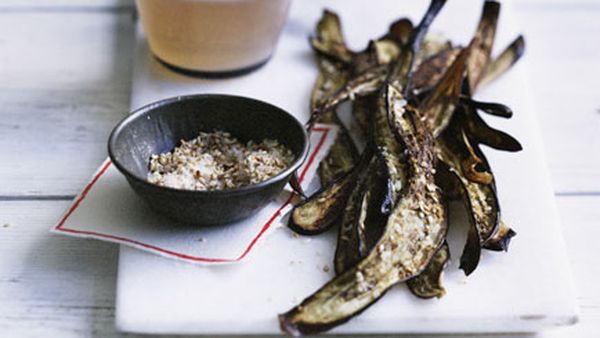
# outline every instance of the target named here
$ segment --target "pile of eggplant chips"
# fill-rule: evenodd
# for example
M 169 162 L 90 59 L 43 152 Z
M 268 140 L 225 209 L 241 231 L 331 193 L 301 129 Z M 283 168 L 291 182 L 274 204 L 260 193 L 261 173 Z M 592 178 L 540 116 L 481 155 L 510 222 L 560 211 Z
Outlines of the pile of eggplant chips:
M 488 126 L 479 114 L 483 113 L 509 119 L 513 112 L 504 104 L 476 101 L 472 97 L 475 92 L 507 71 L 524 53 L 524 40 L 520 35 L 496 57 L 491 56 L 501 4 L 493 1 L 486 1 L 475 34 L 467 46 L 459 46 L 440 36 L 427 33 L 428 28 L 444 4 L 445 0 L 432 0 L 421 21 L 416 26 L 406 17 L 392 23 L 387 33 L 371 41 L 363 52 L 347 48 L 338 15 L 325 10 L 310 41 L 315 52 L 319 71 L 310 102 L 311 116 L 307 124 L 309 131 L 315 122 L 338 124 L 340 132 L 328 155 L 320 164 L 319 172 L 322 188 L 296 206 L 290 215 L 289 228 L 302 235 L 316 235 L 336 226 L 339 230 L 334 261 L 336 277 L 288 312 L 279 316 L 281 329 L 288 334 L 297 335 L 323 332 L 347 321 L 374 303 L 396 284 L 404 282 L 415 296 L 423 298 L 442 297 L 445 293 L 441 277 L 450 256 L 446 238 L 448 227 L 448 201 L 454 200 L 467 207 L 469 224 L 467 238 L 460 260 L 460 267 L 468 276 L 477 268 L 482 250 L 506 251 L 515 232 L 502 221 L 494 176 L 481 148 L 482 144 L 495 149 L 515 152 L 523 149 L 518 141 L 506 133 Z M 353 115 L 366 141 L 365 149 L 360 153 L 336 112 L 336 106 L 345 101 L 351 101 Z

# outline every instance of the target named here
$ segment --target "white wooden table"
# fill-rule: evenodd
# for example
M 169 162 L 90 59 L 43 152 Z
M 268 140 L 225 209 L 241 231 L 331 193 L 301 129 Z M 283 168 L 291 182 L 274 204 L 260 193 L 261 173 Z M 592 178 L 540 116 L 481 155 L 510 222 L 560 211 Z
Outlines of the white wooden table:
M 133 3 L 128 0 L 3 0 L 0 4 L 0 337 L 25 336 L 118 336 L 113 324 L 116 270 L 118 247 L 111 244 L 53 236 L 47 232 L 106 155 L 105 143 L 112 126 L 128 112 L 133 38 Z M 528 44 L 526 58 L 557 201 L 577 287 L 581 314 L 577 326 L 536 334 L 541 337 L 591 337 L 600 333 L 600 269 L 595 248 L 600 232 L 600 40 L 600 2 L 592 0 L 524 0 L 514 5 Z

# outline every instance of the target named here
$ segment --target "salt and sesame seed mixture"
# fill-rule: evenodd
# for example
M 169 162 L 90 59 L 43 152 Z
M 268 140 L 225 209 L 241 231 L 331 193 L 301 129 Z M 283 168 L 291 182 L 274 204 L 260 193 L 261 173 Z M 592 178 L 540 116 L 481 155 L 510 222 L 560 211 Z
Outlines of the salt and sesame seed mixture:
M 258 143 L 249 140 L 245 145 L 227 132 L 221 131 L 208 132 L 202 132 L 194 139 L 187 141 L 181 139 L 181 145 L 166 153 L 152 155 L 150 159 L 148 181 L 157 185 L 180 189 L 210 191 L 236 188 L 261 182 L 276 175 L 291 165 L 294 159 L 293 152 L 276 140 L 266 139 Z

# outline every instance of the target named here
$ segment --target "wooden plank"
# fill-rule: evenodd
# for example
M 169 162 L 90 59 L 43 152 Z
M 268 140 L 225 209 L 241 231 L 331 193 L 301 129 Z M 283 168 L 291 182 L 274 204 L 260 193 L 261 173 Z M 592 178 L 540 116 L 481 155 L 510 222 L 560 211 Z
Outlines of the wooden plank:
M 91 10 L 101 8 L 109 8 L 130 7 L 134 6 L 134 0 L 3 0 L 0 4 L 0 12 L 8 10 L 12 11 L 17 10 L 46 10 L 56 8 L 64 8 L 62 9 L 75 8 L 86 9 Z
M 600 9 L 600 3 L 595 0 L 576 0 L 572 1 L 568 0 L 511 0 L 515 9 L 520 10 L 552 11 L 577 10 L 588 9 L 596 10 Z
M 96 241 L 76 239 L 53 235 L 47 231 L 56 222 L 69 203 L 65 201 L 46 201 L 44 202 L 0 202 L 0 336 L 6 337 L 29 336 L 66 337 L 77 337 L 93 333 L 99 336 L 106 336 L 114 334 L 114 290 L 118 249 L 116 245 Z
M 129 111 L 130 74 L 131 64 L 130 55 L 133 33 L 130 13 L 117 13 L 94 12 L 90 13 L 27 13 L 1 14 L 0 31 L 4 32 L 0 46 L 0 117 L 0 156 L 3 160 L 0 171 L 3 182 L 0 186 L 0 196 L 74 195 L 85 184 L 89 177 L 106 156 L 106 141 L 111 128 Z
M 600 290 L 597 286 L 597 282 L 600 277 L 600 267 L 597 263 L 597 256 L 595 249 L 600 232 L 598 225 L 600 218 L 600 196 L 566 196 L 557 198 L 557 203 L 562 220 L 563 232 L 574 276 L 580 310 L 580 321 L 576 326 L 547 332 L 544 336 L 553 337 L 592 337 L 597 335 L 600 330 Z
M 0 203 L 0 305 L 0 330 L 2 336 L 38 335 L 64 337 L 84 335 L 113 336 L 118 334 L 114 330 L 114 305 L 117 253 L 117 246 L 96 241 L 63 237 L 49 234 L 48 230 L 58 219 L 69 203 L 64 201 L 6 201 Z M 596 263 L 595 255 L 590 252 L 600 234 L 597 223 L 600 218 L 600 196 L 582 197 L 562 197 L 557 199 L 563 222 L 564 233 L 577 286 L 581 311 L 580 323 L 573 327 L 540 333 L 539 337 L 589 336 L 600 331 L 600 291 L 595 284 L 600 276 L 600 267 Z
M 597 63 L 600 58 L 600 39 L 596 36 L 600 28 L 600 6 L 594 10 L 584 7 L 580 9 L 574 5 L 570 10 L 541 10 L 536 6 L 518 6 L 517 17 L 527 40 L 526 60 L 530 76 L 530 84 L 532 88 L 547 155 L 548 162 L 556 192 L 600 192 L 600 133 L 600 100 L 596 91 L 600 86 L 600 68 Z

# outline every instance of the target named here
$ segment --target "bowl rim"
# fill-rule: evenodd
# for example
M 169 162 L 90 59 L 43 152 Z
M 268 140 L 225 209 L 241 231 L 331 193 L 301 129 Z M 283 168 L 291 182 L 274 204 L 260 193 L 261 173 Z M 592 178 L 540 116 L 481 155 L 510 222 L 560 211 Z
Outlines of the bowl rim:
M 202 94 L 180 95 L 158 100 L 145 105 L 136 109 L 117 123 L 111 132 L 108 141 L 108 154 L 111 161 L 120 172 L 129 179 L 133 179 L 141 183 L 163 191 L 167 193 L 187 194 L 194 195 L 212 196 L 244 194 L 259 190 L 280 180 L 296 171 L 305 161 L 309 153 L 310 143 L 308 134 L 304 126 L 299 122 L 297 118 L 285 110 L 268 102 L 244 96 L 218 93 L 211 93 L 209 94 Z M 150 182 L 126 169 L 116 158 L 113 150 L 116 146 L 116 137 L 128 124 L 144 116 L 155 109 L 175 102 L 219 97 L 229 99 L 239 99 L 256 103 L 263 105 L 285 114 L 293 120 L 302 132 L 304 146 L 301 153 L 296 158 L 288 167 L 276 175 L 260 182 L 236 188 L 209 191 L 180 189 L 158 185 Z

